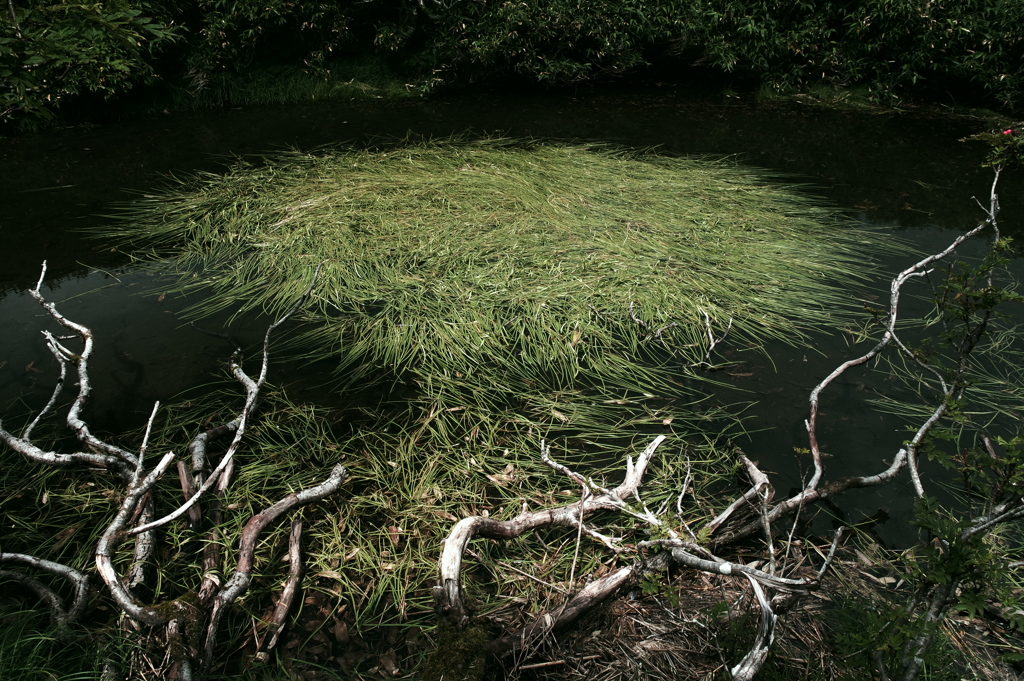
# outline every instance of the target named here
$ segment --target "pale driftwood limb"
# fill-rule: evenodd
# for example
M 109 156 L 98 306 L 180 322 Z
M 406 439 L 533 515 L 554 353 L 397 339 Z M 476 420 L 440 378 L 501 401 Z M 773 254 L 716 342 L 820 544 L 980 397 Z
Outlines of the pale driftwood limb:
M 280 634 L 284 629 L 288 613 L 298 591 L 302 571 L 301 550 L 301 543 L 302 521 L 298 519 L 293 521 L 289 537 L 289 575 L 272 614 L 269 625 L 262 641 L 258 647 L 259 652 L 255 656 L 257 661 L 264 662 L 269 661 L 269 653 L 276 645 Z
M 647 327 L 647 323 L 637 316 L 635 312 L 635 301 L 630 301 L 628 308 L 628 314 L 631 320 L 641 326 Z
M 760 470 L 756 464 L 744 455 L 740 454 L 740 461 L 743 465 L 755 487 L 758 487 L 768 493 L 767 502 L 770 503 L 774 495 L 774 490 L 767 476 Z
M 705 524 L 705 528 L 713 532 L 729 519 L 734 512 L 741 507 L 751 503 L 752 499 L 759 496 L 762 490 L 771 486 L 766 476 L 751 462 L 742 453 L 740 457 L 751 477 L 753 486 L 740 497 L 734 500 L 725 510 L 712 520 Z
M 0 553 L 0 564 L 7 563 L 38 569 L 63 578 L 71 582 L 74 588 L 74 594 L 70 606 L 66 608 L 63 601 L 52 589 L 33 577 L 9 570 L 0 570 L 0 580 L 5 579 L 18 582 L 30 589 L 46 604 L 51 613 L 52 620 L 57 629 L 62 632 L 82 615 L 88 602 L 90 587 L 88 576 L 70 566 L 29 555 L 16 553 Z
M 774 490 L 767 477 L 756 465 L 742 454 L 740 458 L 757 490 L 758 501 L 757 510 L 760 517 L 769 555 L 770 574 L 777 574 L 777 561 L 770 521 L 768 519 L 768 508 L 774 495 Z
M 692 463 L 687 455 L 686 468 L 686 475 L 675 504 L 678 518 L 682 519 L 684 515 L 682 507 L 682 501 L 684 498 L 692 481 Z
M 221 556 L 216 531 L 203 556 L 204 576 L 198 602 L 190 595 L 156 605 L 147 605 L 132 589 L 144 584 L 155 544 L 154 529 L 186 512 L 195 525 L 202 519 L 194 502 L 215 485 L 217 501 L 223 496 L 233 474 L 233 456 L 268 373 L 270 333 L 293 315 L 313 289 L 316 277 L 302 297 L 268 329 L 264 338 L 261 370 L 257 379 L 250 378 L 235 361 L 231 370 L 246 389 L 246 402 L 241 414 L 233 421 L 196 436 L 190 449 L 200 475 L 205 465 L 205 447 L 212 438 L 228 433 L 235 436 L 224 457 L 199 487 L 184 463 L 177 465 L 183 491 L 189 500 L 174 516 L 151 522 L 154 516 L 153 487 L 175 460 L 174 454 L 168 452 L 151 471 L 146 471 L 145 456 L 159 404 L 153 407 L 138 455 L 101 441 L 92 434 L 80 416 L 91 390 L 87 365 L 95 344 L 91 330 L 64 317 L 39 292 L 47 270 L 44 262 L 41 278 L 31 293 L 55 321 L 71 331 L 82 341 L 83 351 L 77 354 L 62 343 L 67 340 L 46 332 L 47 345 L 61 366 L 61 376 L 47 404 L 19 438 L 0 428 L 0 437 L 11 449 L 37 462 L 59 466 L 85 465 L 114 471 L 128 484 L 114 517 L 97 542 L 94 553 L 97 571 L 125 618 L 121 620 L 136 633 L 142 625 L 165 626 L 171 674 L 180 681 L 192 679 L 194 662 L 201 658 L 208 664 L 212 656 L 217 626 L 224 610 L 248 588 L 257 539 L 267 524 L 282 514 L 334 492 L 347 477 L 345 469 L 338 465 L 324 483 L 289 495 L 249 521 L 243 532 L 237 569 L 223 587 L 215 574 Z M 77 366 L 79 390 L 68 411 L 67 424 L 89 451 L 67 455 L 44 451 L 29 441 L 35 426 L 53 409 L 66 378 L 68 362 Z M 0 562 L 27 564 L 74 580 L 77 592 L 70 609 L 65 609 L 56 592 L 34 578 L 4 570 L 0 574 L 18 581 L 37 592 L 47 604 L 59 625 L 79 616 L 86 603 L 87 580 L 71 568 L 21 554 L 0 554 Z M 122 580 L 113 559 L 121 545 L 134 537 L 134 559 Z M 202 653 L 193 647 L 194 629 L 207 618 L 206 606 L 211 606 Z M 298 585 L 298 557 L 293 555 L 291 594 Z M 290 551 L 298 552 L 297 525 Z M 104 669 L 104 679 L 116 673 L 110 666 Z M 214 503 L 215 520 L 219 521 L 219 510 Z M 159 673 L 151 664 L 150 673 Z
M 755 677 L 766 659 L 773 641 L 777 618 L 756 579 L 749 574 L 744 574 L 750 582 L 761 609 L 761 617 L 759 631 L 751 650 L 744 657 L 730 672 L 734 681 L 749 681 Z
M 242 411 L 238 418 L 232 441 L 220 462 L 191 498 L 169 514 L 155 521 L 130 529 L 129 534 L 137 534 L 154 529 L 169 523 L 187 513 L 212 486 L 223 472 L 231 463 L 234 455 L 243 438 L 247 424 L 255 408 L 261 388 L 265 384 L 269 365 L 269 346 L 272 332 L 292 316 L 311 293 L 315 285 L 321 266 L 318 265 L 308 288 L 289 310 L 268 327 L 264 337 L 260 375 L 255 381 L 247 375 L 237 361 L 233 361 L 231 367 L 232 374 L 245 387 L 247 395 Z
M 94 437 L 79 416 L 91 390 L 91 384 L 88 373 L 88 361 L 93 349 L 93 335 L 89 328 L 71 321 L 58 312 L 54 304 L 47 301 L 40 291 L 48 266 L 44 260 L 36 287 L 28 292 L 46 310 L 50 317 L 66 328 L 72 331 L 82 340 L 83 350 L 79 355 L 66 348 L 49 332 L 44 332 L 48 347 L 60 366 L 60 375 L 51 398 L 37 417 L 28 425 L 20 438 L 6 431 L 0 425 L 0 437 L 9 448 L 36 462 L 59 467 L 86 465 L 111 470 L 126 480 L 130 479 L 137 461 L 132 453 Z M 40 419 L 53 407 L 66 379 L 66 365 L 68 361 L 74 362 L 77 368 L 79 392 L 68 411 L 67 424 L 81 442 L 93 451 L 68 454 L 45 451 L 31 443 L 29 437 Z
M 48 348 L 57 360 L 60 372 L 53 391 L 48 402 L 27 427 L 23 431 L 21 435 L 21 440 L 30 441 L 32 432 L 41 420 L 54 406 L 65 384 L 67 373 L 67 362 L 58 350 L 52 344 L 47 343 Z
M 1003 504 L 996 507 L 993 513 L 988 515 L 977 518 L 969 527 L 964 529 L 961 534 L 963 539 L 967 539 L 980 532 L 986 531 L 998 524 L 1007 522 L 1024 517 L 1024 508 L 1021 504 L 1024 498 L 1012 504 Z
M 209 620 L 205 635 L 202 669 L 207 671 L 211 665 L 220 621 L 227 607 L 247 590 L 252 577 L 256 544 L 263 529 L 283 514 L 293 509 L 319 500 L 335 492 L 349 475 L 343 466 L 337 465 L 324 482 L 289 495 L 250 519 L 243 530 L 240 541 L 238 561 L 234 572 L 214 598 Z
M 813 389 L 810 396 L 810 413 L 806 425 L 814 467 L 814 474 L 803 491 L 808 492 L 815 490 L 822 478 L 824 471 L 821 452 L 817 437 L 817 423 L 819 402 L 822 391 L 849 369 L 864 364 L 879 354 L 892 342 L 897 339 L 896 330 L 900 296 L 904 284 L 912 278 L 922 276 L 931 264 L 948 256 L 962 243 L 974 237 L 990 225 L 992 221 L 986 221 L 958 237 L 940 252 L 928 256 L 903 271 L 892 280 L 890 287 L 890 306 L 883 336 L 873 348 L 860 357 L 846 361 L 834 370 Z
M 761 571 L 743 564 L 727 561 L 708 553 L 695 545 L 675 539 L 662 539 L 641 542 L 636 545 L 640 548 L 660 546 L 668 549 L 672 560 L 678 564 L 705 572 L 723 575 L 743 574 L 757 580 L 764 585 L 782 591 L 804 592 L 817 586 L 818 580 L 784 578 Z M 709 557 L 704 559 L 691 552 L 703 551 Z
M 14 435 L 4 429 L 0 420 L 0 439 L 12 450 L 38 463 L 61 468 L 80 466 L 85 466 L 114 471 L 120 476 L 130 475 L 130 469 L 122 459 L 106 454 L 87 452 L 80 452 L 68 454 L 43 450 L 32 443 Z
M 438 615 L 452 618 L 461 625 L 468 619 L 461 587 L 461 564 L 468 543 L 477 536 L 498 539 L 511 539 L 536 528 L 554 525 L 577 527 L 585 515 L 600 509 L 608 510 L 621 509 L 625 506 L 624 499 L 632 494 L 639 486 L 648 463 L 659 445 L 665 440 L 665 436 L 659 436 L 647 446 L 634 465 L 632 457 L 627 457 L 627 471 L 624 481 L 615 490 L 605 490 L 586 499 L 582 504 L 576 503 L 554 509 L 532 512 L 523 511 L 512 520 L 500 521 L 484 516 L 469 517 L 458 522 L 445 540 L 440 563 L 440 583 L 433 588 L 435 608 Z M 584 479 L 570 471 L 572 479 Z M 586 485 L 593 487 L 591 482 L 587 480 Z
M 146 585 L 149 580 L 149 574 L 152 570 L 152 557 L 156 547 L 156 537 L 153 530 L 136 535 L 133 560 L 127 576 L 127 588 L 134 592 L 140 586 Z M 152 493 L 147 491 L 140 501 L 137 515 L 129 522 L 136 522 L 144 524 L 152 520 L 155 513 L 155 505 Z M 156 401 L 146 426 L 142 442 L 137 456 L 138 466 L 142 469 L 153 423 L 159 410 L 160 402 Z
M 702 310 L 709 345 L 704 359 L 702 364 L 710 365 L 711 356 L 718 344 L 725 340 L 731 329 L 734 320 L 731 314 L 726 329 L 719 338 L 715 339 L 712 329 L 710 317 L 707 312 Z
M 516 649 L 524 647 L 549 632 L 573 622 L 580 616 L 602 602 L 634 577 L 637 568 L 631 566 L 621 568 L 615 572 L 592 582 L 565 604 L 549 613 L 545 613 L 536 617 L 533 622 L 518 632 L 501 637 L 488 644 L 488 652 L 497 657 L 504 655 Z
M 821 580 L 831 564 L 835 556 L 836 551 L 840 542 L 846 531 L 847 527 L 843 526 L 836 530 L 830 549 L 823 564 L 818 572 L 817 579 Z
M 989 207 L 986 208 L 976 197 L 972 197 L 987 216 L 986 222 L 993 227 L 995 240 L 1000 239 L 1000 231 L 997 220 L 998 213 L 1000 212 L 1000 204 L 997 192 L 997 188 L 1003 167 L 1001 165 L 993 166 L 994 174 L 993 181 L 990 188 Z
M 218 465 L 196 491 L 194 495 L 170 513 L 157 520 L 141 525 L 129 530 L 129 534 L 137 534 L 155 529 L 174 521 L 187 513 L 199 500 L 218 480 L 226 468 L 231 464 L 235 453 L 241 443 L 249 417 L 254 409 L 259 392 L 259 386 L 243 373 L 238 364 L 233 364 L 232 369 L 234 374 L 243 376 L 245 380 L 241 381 L 246 387 L 247 397 L 233 440 Z
M 852 476 L 839 479 L 812 489 L 805 488 L 799 493 L 772 506 L 767 514 L 769 522 L 773 522 L 794 512 L 804 505 L 823 499 L 835 497 L 850 489 L 862 488 L 876 486 L 893 479 L 906 464 L 907 458 L 907 449 L 900 450 L 890 466 L 886 470 L 871 476 Z M 747 537 L 760 530 L 762 521 L 759 519 L 740 527 L 712 538 L 711 548 L 721 547 Z
M 169 452 L 150 473 L 143 479 L 141 462 L 124 499 L 114 519 L 100 538 L 95 551 L 95 558 L 97 570 L 119 607 L 130 617 L 137 622 L 154 625 L 162 625 L 175 618 L 168 613 L 166 608 L 159 609 L 154 607 L 142 605 L 122 583 L 112 562 L 117 548 L 129 537 L 124 529 L 138 509 L 140 502 L 170 465 L 175 457 Z
M 121 459 L 133 466 L 136 462 L 135 456 L 128 451 L 99 439 L 92 434 L 87 425 L 79 416 L 91 392 L 91 383 L 88 373 L 88 362 L 94 349 L 94 341 L 92 332 L 89 328 L 71 321 L 58 312 L 55 305 L 47 301 L 41 292 L 41 286 L 46 274 L 47 265 L 44 261 L 39 279 L 35 288 L 29 290 L 29 294 L 45 309 L 51 318 L 77 335 L 83 343 L 83 350 L 79 355 L 63 347 L 51 334 L 46 334 L 49 342 L 77 366 L 79 392 L 68 411 L 67 424 L 83 444 L 100 450 L 115 458 Z
M 207 461 L 206 449 L 211 441 L 228 435 L 233 435 L 237 430 L 240 421 L 236 418 L 229 422 L 210 429 L 196 436 L 190 444 L 188 449 L 192 463 L 192 470 L 194 474 L 199 475 L 205 469 Z
M 568 582 L 570 589 L 574 583 L 575 573 L 582 534 L 584 533 L 583 508 L 586 501 L 592 494 L 586 480 L 580 475 L 561 464 L 554 461 L 550 456 L 550 449 L 543 439 L 541 445 L 542 459 L 546 464 L 563 473 L 575 481 L 581 486 L 581 498 L 578 505 L 579 509 L 577 513 L 578 527 L 577 537 Z
M 66 565 L 29 555 L 17 553 L 0 553 L 0 563 L 10 563 L 38 569 L 53 575 L 61 577 L 71 582 L 74 588 L 74 595 L 70 608 L 65 610 L 68 622 L 78 619 L 84 611 L 89 596 L 90 584 L 88 575 Z

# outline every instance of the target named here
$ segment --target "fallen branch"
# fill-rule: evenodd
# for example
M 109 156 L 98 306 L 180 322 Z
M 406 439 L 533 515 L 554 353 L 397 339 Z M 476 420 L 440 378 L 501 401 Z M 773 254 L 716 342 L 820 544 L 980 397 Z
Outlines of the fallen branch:
M 730 671 L 734 681 L 748 681 L 754 678 L 763 665 L 766 659 L 773 641 L 777 618 L 761 587 L 756 579 L 749 574 L 745 574 L 751 585 L 761 610 L 761 616 L 759 630 L 751 649 L 737 665 L 733 667 Z
M 297 519 L 293 521 L 289 537 L 289 576 L 277 602 L 266 631 L 255 656 L 257 661 L 264 662 L 269 661 L 269 652 L 276 646 L 279 635 L 283 631 L 288 613 L 299 589 L 299 582 L 302 574 L 301 545 L 302 521 Z
M 544 613 L 536 617 L 533 622 L 517 632 L 503 636 L 489 643 L 487 649 L 492 656 L 499 657 L 517 649 L 523 648 L 542 637 L 549 632 L 559 629 L 571 623 L 601 603 L 636 576 L 638 569 L 634 566 L 620 568 L 614 572 L 590 583 L 565 604 L 548 613 Z
M 217 525 L 221 524 L 219 503 L 230 484 L 235 454 L 256 405 L 268 371 L 270 334 L 293 314 L 312 291 L 316 279 L 294 305 L 269 327 L 264 338 L 261 371 L 256 379 L 249 377 L 235 360 L 231 371 L 246 390 L 246 403 L 236 419 L 195 436 L 189 448 L 196 475 L 202 476 L 208 443 L 226 433 L 235 436 L 217 466 L 199 485 L 188 466 L 178 461 L 177 469 L 185 502 L 167 516 L 153 521 L 155 486 L 175 461 L 174 453 L 165 453 L 151 469 L 147 468 L 146 451 L 160 404 L 153 406 L 138 454 L 107 444 L 92 434 L 80 415 L 91 390 L 88 361 L 94 348 L 93 331 L 64 317 L 40 292 L 46 265 L 32 294 L 56 322 L 73 331 L 83 344 L 83 350 L 76 354 L 51 334 L 46 334 L 47 344 L 59 363 L 61 374 L 48 402 L 18 437 L 0 428 L 0 438 L 13 450 L 38 463 L 61 467 L 82 466 L 112 470 L 126 483 L 115 514 L 98 539 L 94 551 L 96 569 L 118 608 L 136 625 L 164 627 L 168 659 L 156 663 L 144 658 L 150 673 L 185 681 L 208 669 L 214 655 L 218 625 L 226 609 L 247 590 L 252 578 L 256 545 L 263 530 L 282 515 L 334 493 L 349 476 L 342 466 L 336 466 L 324 482 L 291 494 L 251 518 L 242 531 L 235 570 L 223 585 L 216 574 L 221 561 Z M 198 530 L 203 518 L 197 501 L 214 489 L 210 515 L 215 524 L 202 556 L 203 577 L 198 595 L 188 593 L 156 605 L 148 605 L 137 589 L 145 585 L 156 554 L 155 529 L 187 514 L 192 530 Z M 70 607 L 66 607 L 54 590 L 30 576 L 7 570 L 0 571 L 0 577 L 17 581 L 38 594 L 50 610 L 58 627 L 63 628 L 81 616 L 87 602 L 88 581 L 85 575 L 69 567 L 24 554 L 0 553 L 0 563 L 12 563 L 45 571 L 71 580 L 76 588 Z M 52 411 L 65 381 L 68 362 L 77 368 L 79 391 L 69 409 L 67 424 L 91 451 L 68 454 L 42 450 L 29 440 L 42 418 Z M 291 567 L 289 580 L 279 602 L 276 631 L 265 646 L 271 649 L 298 587 L 301 564 L 298 537 L 302 525 L 296 520 L 290 544 Z M 134 539 L 134 556 L 125 576 L 120 575 L 114 560 L 122 544 Z M 196 634 L 206 629 L 201 652 L 195 645 Z M 115 674 L 114 666 L 105 666 L 104 678 Z
M 13 571 L 2 571 L 3 578 L 18 581 L 33 590 L 50 608 L 54 623 L 59 630 L 78 620 L 87 605 L 90 588 L 90 583 L 87 575 L 69 566 L 33 556 L 19 553 L 0 553 L 0 563 L 14 564 L 41 570 L 50 574 L 64 578 L 71 582 L 74 588 L 74 595 L 70 607 L 65 609 L 63 601 L 53 590 L 32 578 Z
M 240 542 L 237 566 L 234 572 L 214 598 L 206 630 L 202 669 L 208 670 L 212 661 L 216 640 L 217 629 L 225 608 L 246 591 L 252 578 L 252 574 L 256 544 L 263 529 L 283 514 L 293 509 L 319 500 L 335 492 L 347 478 L 348 474 L 343 466 L 337 465 L 326 480 L 317 485 L 289 495 L 250 519 L 243 530 Z
M 440 563 L 440 583 L 433 588 L 435 611 L 441 616 L 452 618 L 461 625 L 468 620 L 461 583 L 461 564 L 468 542 L 477 537 L 504 539 L 515 538 L 530 530 L 548 526 L 561 526 L 576 527 L 585 516 L 597 510 L 613 510 L 625 506 L 624 499 L 637 490 L 650 459 L 660 444 L 665 440 L 665 436 L 658 436 L 638 458 L 635 466 L 631 457 L 627 457 L 627 471 L 624 481 L 614 490 L 599 488 L 600 494 L 592 494 L 582 502 L 543 511 L 529 512 L 524 509 L 517 517 L 507 521 L 500 521 L 484 516 L 475 516 L 463 519 L 457 523 L 445 541 Z M 578 482 L 583 479 L 575 474 L 570 474 Z M 593 487 L 590 481 L 584 483 Z

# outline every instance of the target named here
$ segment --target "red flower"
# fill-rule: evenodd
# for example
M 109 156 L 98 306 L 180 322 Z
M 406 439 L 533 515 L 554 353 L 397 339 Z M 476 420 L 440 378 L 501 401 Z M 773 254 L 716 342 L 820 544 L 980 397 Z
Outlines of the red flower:
M 1014 131 L 1011 129 L 1007 129 L 1003 131 L 1003 135 L 1007 135 L 1012 133 Z

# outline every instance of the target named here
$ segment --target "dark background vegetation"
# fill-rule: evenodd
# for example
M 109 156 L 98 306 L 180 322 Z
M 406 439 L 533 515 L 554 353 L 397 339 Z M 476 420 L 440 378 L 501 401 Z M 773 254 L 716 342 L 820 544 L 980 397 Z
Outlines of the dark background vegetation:
M 323 80 L 346 59 L 375 57 L 418 92 L 496 84 L 565 87 L 643 75 L 684 83 L 711 75 L 758 87 L 787 91 L 821 84 L 862 89 L 882 103 L 897 104 L 909 96 L 957 102 L 966 99 L 1011 111 L 1021 107 L 1024 46 L 1024 0 L 589 0 L 366 0 L 293 2 L 289 0 L 109 0 L 94 4 L 32 0 L 8 0 L 0 28 L 0 120 L 39 119 L 118 96 L 120 104 L 132 101 L 124 95 L 177 86 L 198 94 L 244 72 L 294 66 Z

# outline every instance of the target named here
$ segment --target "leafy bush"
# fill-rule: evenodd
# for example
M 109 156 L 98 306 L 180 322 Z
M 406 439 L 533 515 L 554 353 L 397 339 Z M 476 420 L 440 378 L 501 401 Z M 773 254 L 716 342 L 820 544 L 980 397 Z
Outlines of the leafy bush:
M 87 92 L 109 94 L 130 88 L 133 83 L 153 73 L 151 59 L 156 50 L 179 37 L 178 29 L 165 22 L 150 18 L 154 8 L 146 3 L 130 4 L 121 0 L 92 4 L 22 0 L 17 6 L 12 2 L 8 4 L 8 20 L 0 24 L 0 121 L 22 113 L 50 118 L 63 98 Z

